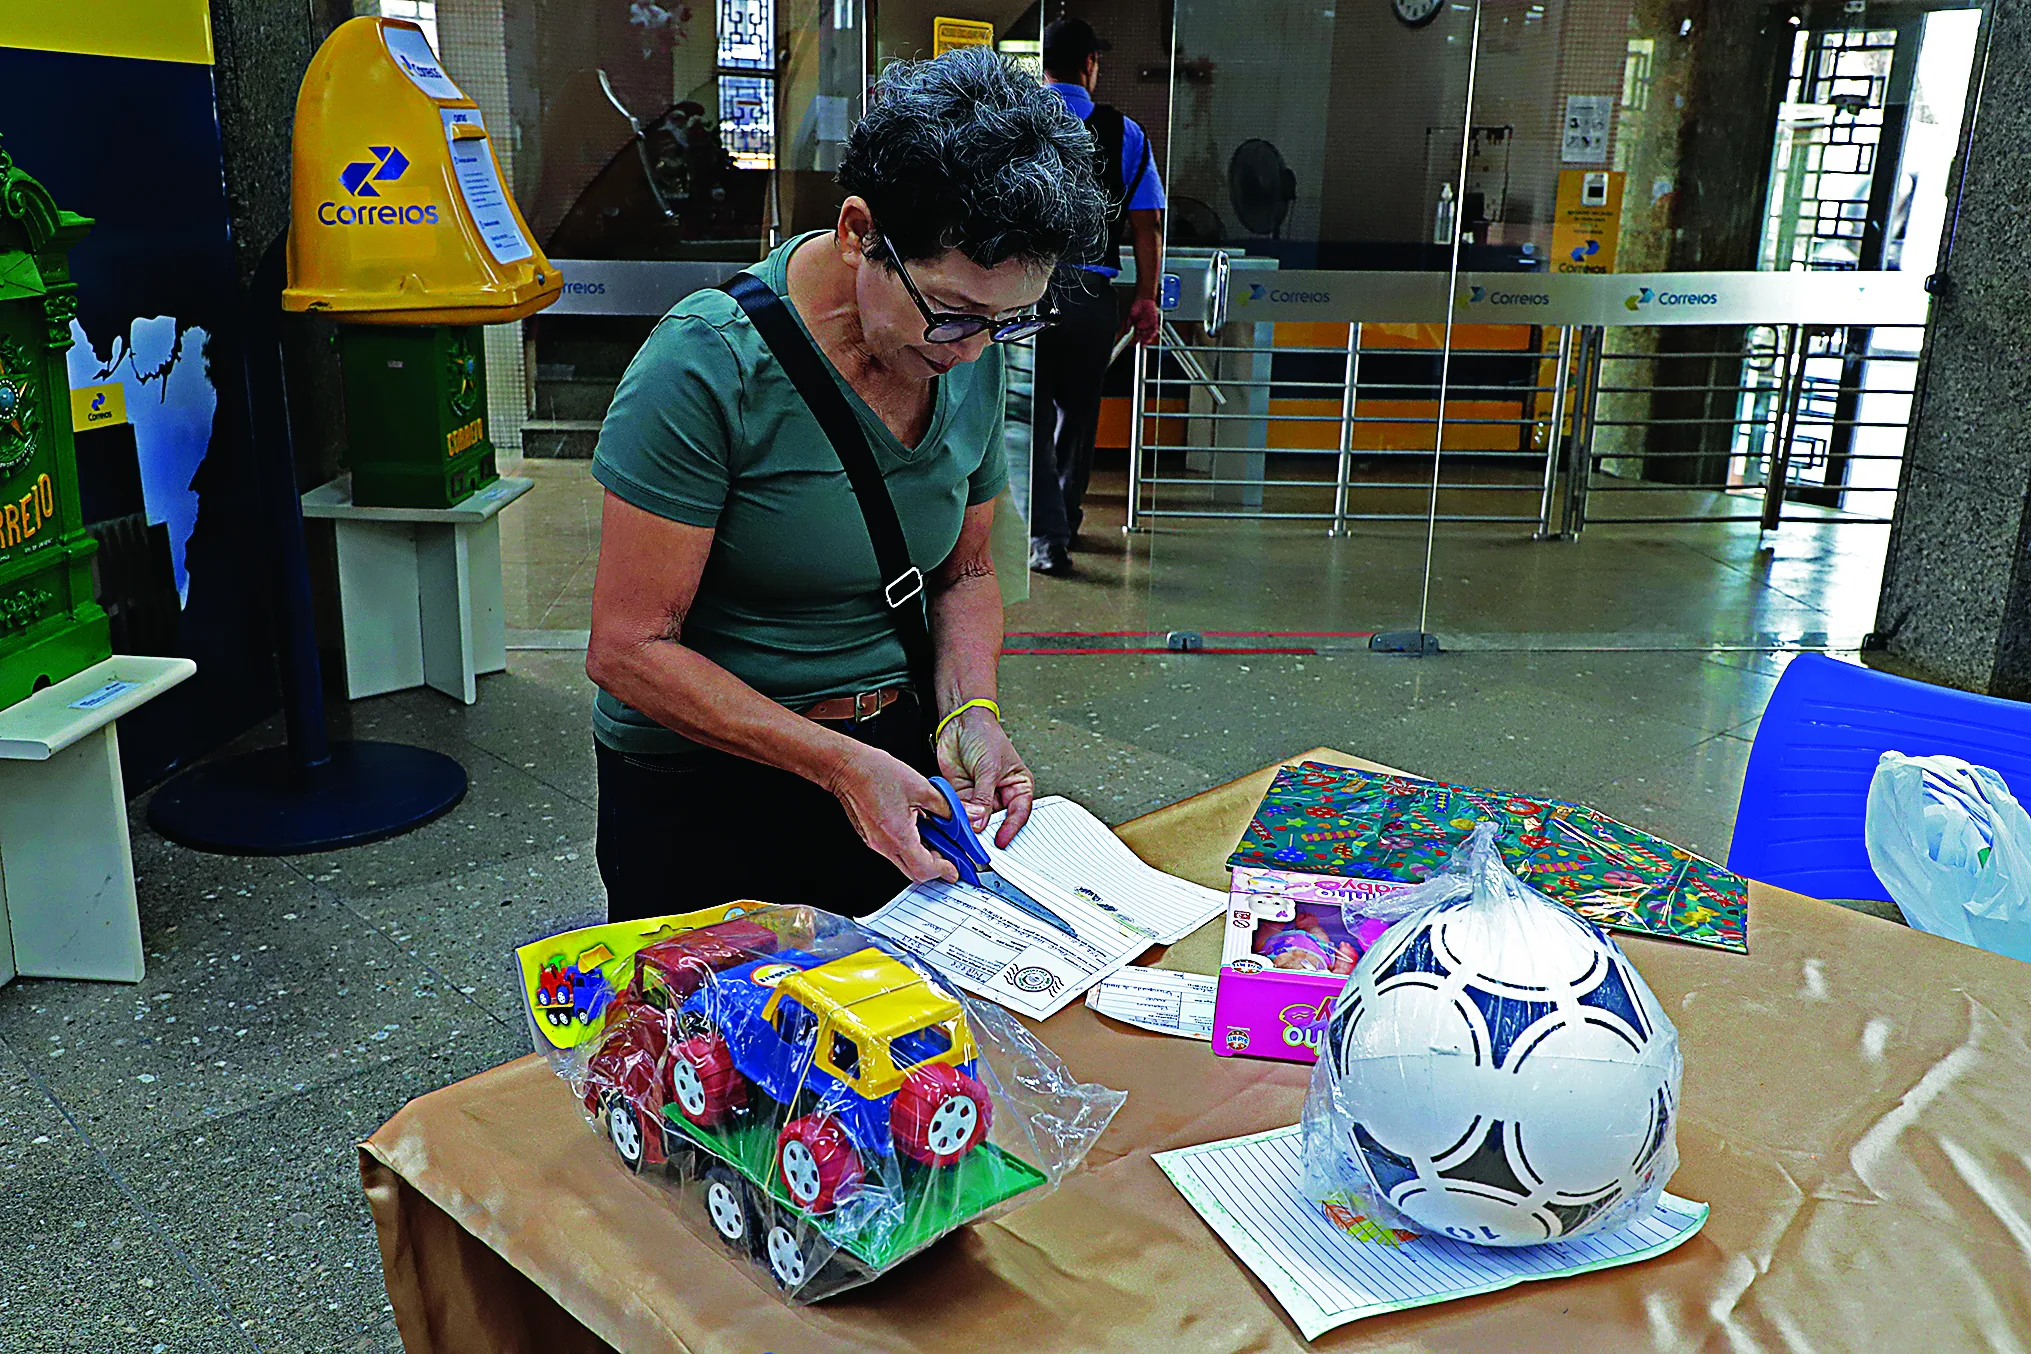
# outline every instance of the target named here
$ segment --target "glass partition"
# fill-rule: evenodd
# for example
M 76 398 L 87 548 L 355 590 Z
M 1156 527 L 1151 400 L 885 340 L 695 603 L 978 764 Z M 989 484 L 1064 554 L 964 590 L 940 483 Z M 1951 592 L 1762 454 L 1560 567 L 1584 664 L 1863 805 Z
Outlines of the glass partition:
M 1160 345 L 1122 353 L 1120 401 L 1103 420 L 1097 488 L 1084 532 L 1094 546 L 1079 566 L 1111 588 L 1112 610 L 1075 617 L 1097 629 L 1201 631 L 1209 647 L 1273 647 L 1290 634 L 1356 648 L 1370 632 L 1416 629 L 1429 536 L 1428 485 L 1435 442 L 1452 228 L 1462 201 L 1457 166 L 1473 47 L 1453 5 L 1331 7 L 1278 0 L 1178 0 L 1166 65 L 1171 93 L 1168 126 L 1155 126 L 1168 195 L 1165 266 L 1179 281 Z M 1106 100 L 1153 64 L 1124 62 L 1118 49 L 1104 64 L 1099 98 Z M 1098 547 L 1124 525 L 1131 528 L 1125 554 L 1106 557 Z
M 1674 648 L 1724 652 L 1857 647 L 1873 620 L 1926 309 L 1923 281 L 1937 255 L 1981 15 L 1965 7 L 1813 5 L 1688 13 L 1644 0 L 1607 4 L 1482 0 L 1473 105 L 1469 238 L 1508 247 L 1531 277 L 1507 283 L 1472 268 L 1452 298 L 1456 374 L 1476 335 L 1495 335 L 1529 358 L 1507 374 L 1508 391 L 1461 387 L 1449 407 L 1426 626 L 1460 647 Z M 1513 448 L 1473 448 L 1465 396 L 1503 400 L 1523 426 Z

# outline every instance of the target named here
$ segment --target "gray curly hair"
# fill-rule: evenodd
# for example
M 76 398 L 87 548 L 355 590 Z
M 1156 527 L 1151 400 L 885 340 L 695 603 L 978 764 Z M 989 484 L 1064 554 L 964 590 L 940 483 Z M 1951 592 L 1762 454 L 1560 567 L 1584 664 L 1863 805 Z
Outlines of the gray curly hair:
M 1109 204 L 1097 179 L 1093 137 L 1060 99 L 1023 70 L 986 48 L 968 48 L 928 61 L 894 62 L 881 73 L 867 112 L 848 137 L 838 175 L 841 188 L 868 201 L 883 240 L 907 262 L 933 258 L 953 248 L 984 268 L 1012 259 L 1044 269 L 1067 257 L 1083 257 L 1103 238 Z

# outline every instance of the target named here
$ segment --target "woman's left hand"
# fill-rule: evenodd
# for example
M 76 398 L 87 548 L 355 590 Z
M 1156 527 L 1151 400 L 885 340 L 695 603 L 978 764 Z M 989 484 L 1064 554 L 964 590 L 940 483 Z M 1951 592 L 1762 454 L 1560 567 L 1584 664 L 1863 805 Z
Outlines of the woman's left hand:
M 1033 775 L 991 711 L 975 706 L 947 724 L 934 749 L 941 774 L 953 784 L 976 830 L 982 829 L 995 811 L 1006 809 L 1006 816 L 995 838 L 996 848 L 1006 848 L 1030 815 L 1035 789 Z

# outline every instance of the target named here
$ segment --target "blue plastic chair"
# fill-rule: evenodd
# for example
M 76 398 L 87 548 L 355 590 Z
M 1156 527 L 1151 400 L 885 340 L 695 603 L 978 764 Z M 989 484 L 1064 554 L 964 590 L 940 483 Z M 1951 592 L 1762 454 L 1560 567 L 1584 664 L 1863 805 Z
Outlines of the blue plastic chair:
M 2031 705 L 1925 684 L 1808 653 L 1793 660 L 1773 692 L 1750 752 L 1727 867 L 1741 875 L 1819 898 L 1892 900 L 1870 866 L 1863 836 L 1867 792 L 1881 752 L 1892 749 L 1909 755 L 1948 754 L 1995 769 L 2021 801 L 2031 802 Z

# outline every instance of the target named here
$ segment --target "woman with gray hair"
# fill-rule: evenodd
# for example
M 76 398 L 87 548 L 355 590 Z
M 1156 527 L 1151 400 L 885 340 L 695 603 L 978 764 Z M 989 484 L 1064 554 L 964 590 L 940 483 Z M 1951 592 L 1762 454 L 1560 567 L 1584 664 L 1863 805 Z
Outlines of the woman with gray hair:
M 911 881 L 956 877 L 918 838 L 918 814 L 947 812 L 929 774 L 951 780 L 976 827 L 1006 809 L 997 840 L 1005 846 L 1030 813 L 1034 778 L 1002 729 L 995 694 L 1004 617 L 988 546 L 994 499 L 1007 479 L 1001 438 L 1005 372 L 999 346 L 1051 323 L 1046 293 L 1055 263 L 1099 235 L 1106 215 L 1089 134 L 1053 94 L 991 52 L 978 48 L 887 68 L 846 146 L 838 181 L 847 194 L 833 229 L 793 238 L 728 285 L 684 298 L 664 318 L 628 368 L 603 425 L 592 473 L 606 491 L 586 671 L 597 684 L 598 861 L 615 920 L 697 908 L 760 894 L 863 915 Z

